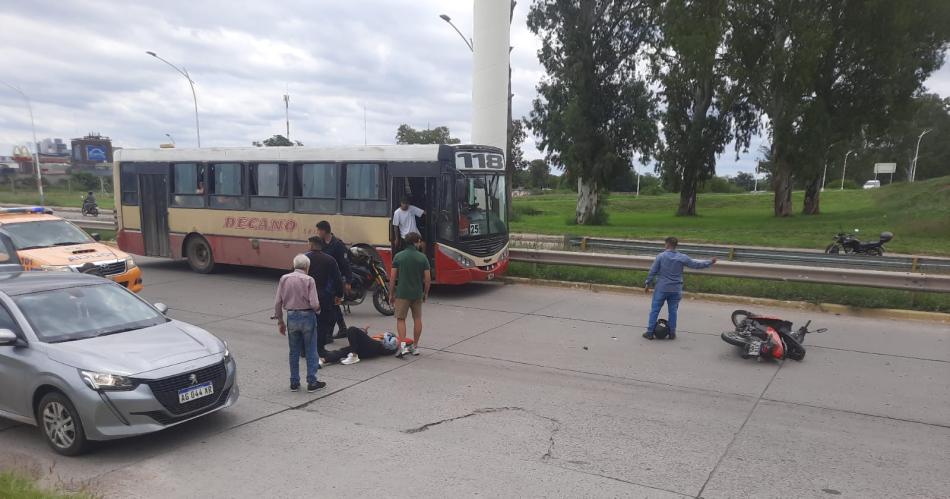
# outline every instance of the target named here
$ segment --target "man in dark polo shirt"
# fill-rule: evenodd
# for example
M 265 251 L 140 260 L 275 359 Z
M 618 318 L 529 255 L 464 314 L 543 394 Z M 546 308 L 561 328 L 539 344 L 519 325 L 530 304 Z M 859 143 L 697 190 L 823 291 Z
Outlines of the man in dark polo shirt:
M 405 236 L 406 247 L 393 258 L 393 267 L 389 293 L 390 299 L 394 306 L 397 323 L 397 334 L 400 345 L 395 355 L 400 358 L 407 353 L 418 355 L 417 349 L 422 332 L 422 304 L 427 298 L 431 283 L 431 274 L 428 258 L 420 250 L 422 246 L 421 235 L 415 232 L 410 232 Z M 406 348 L 406 319 L 410 310 L 412 311 L 414 335 L 411 347 Z

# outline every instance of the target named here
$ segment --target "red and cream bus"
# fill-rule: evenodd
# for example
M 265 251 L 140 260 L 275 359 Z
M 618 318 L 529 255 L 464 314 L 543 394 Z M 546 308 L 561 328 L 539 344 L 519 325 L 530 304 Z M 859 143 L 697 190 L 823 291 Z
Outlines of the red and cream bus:
M 292 147 L 174 149 L 124 149 L 115 151 L 115 199 L 119 248 L 136 255 L 187 259 L 194 272 L 211 273 L 217 263 L 287 269 L 294 254 L 307 250 L 307 238 L 316 233 L 315 223 L 328 219 L 336 235 L 350 245 L 364 244 L 376 247 L 389 268 L 392 255 L 391 218 L 403 195 L 426 213 L 418 222 L 437 283 L 457 284 L 494 278 L 504 273 L 508 265 L 508 233 L 504 160 L 501 150 L 488 146 L 395 145 L 328 148 Z

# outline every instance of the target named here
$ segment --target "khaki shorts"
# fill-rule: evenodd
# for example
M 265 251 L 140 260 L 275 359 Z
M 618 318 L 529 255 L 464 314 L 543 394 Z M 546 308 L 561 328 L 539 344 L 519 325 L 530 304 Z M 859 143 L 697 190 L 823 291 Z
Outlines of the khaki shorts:
M 423 299 L 411 300 L 397 298 L 395 301 L 395 317 L 399 320 L 405 320 L 411 309 L 413 320 L 421 319 L 422 315 L 422 307 Z

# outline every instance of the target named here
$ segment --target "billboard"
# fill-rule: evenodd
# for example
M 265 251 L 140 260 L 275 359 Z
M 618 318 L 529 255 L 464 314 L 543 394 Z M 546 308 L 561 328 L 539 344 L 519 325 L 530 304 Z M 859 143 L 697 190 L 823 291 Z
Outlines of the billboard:
M 897 165 L 896 163 L 875 163 L 874 168 L 874 174 L 876 175 L 881 174 L 885 174 L 889 173 L 891 174 L 895 173 Z
M 85 147 L 86 151 L 86 160 L 94 162 L 108 162 L 107 151 L 107 147 L 103 145 L 91 145 L 87 144 Z

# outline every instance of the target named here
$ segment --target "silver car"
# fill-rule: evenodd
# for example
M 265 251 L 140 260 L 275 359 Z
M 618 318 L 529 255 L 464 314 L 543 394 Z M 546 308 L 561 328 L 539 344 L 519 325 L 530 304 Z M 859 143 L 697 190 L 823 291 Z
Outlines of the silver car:
M 151 305 L 114 282 L 90 275 L 52 272 L 16 272 L 0 274 L 0 417 L 38 426 L 51 447 L 63 456 L 83 453 L 89 441 L 112 439 L 155 432 L 233 405 L 237 401 L 236 365 L 224 342 L 196 326 L 167 318 L 165 305 Z

